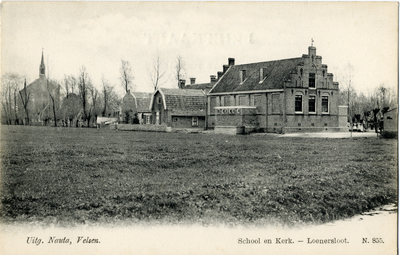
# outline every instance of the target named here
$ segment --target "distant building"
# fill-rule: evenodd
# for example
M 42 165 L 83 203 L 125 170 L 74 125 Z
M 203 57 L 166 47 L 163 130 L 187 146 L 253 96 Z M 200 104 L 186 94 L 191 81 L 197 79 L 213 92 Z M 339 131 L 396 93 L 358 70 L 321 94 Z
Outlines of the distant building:
M 27 107 L 29 115 L 29 120 L 31 124 L 42 125 L 46 125 L 54 120 L 53 107 L 53 101 L 51 100 L 50 93 L 54 99 L 54 103 L 56 112 L 56 118 L 59 119 L 60 117 L 60 86 L 48 80 L 45 74 L 45 66 L 44 62 L 43 51 L 42 54 L 41 61 L 39 69 L 39 78 L 26 86 L 26 93 L 24 88 L 20 92 L 25 101 L 26 97 L 28 102 Z M 18 110 L 22 113 L 18 115 L 22 118 L 21 121 L 25 123 L 27 120 L 26 114 L 24 112 L 23 105 L 20 97 Z
M 159 88 L 153 95 L 151 99 L 150 106 L 152 117 L 152 124 L 159 125 L 165 125 L 172 128 L 189 128 L 204 129 L 205 125 L 206 109 L 206 98 L 205 94 L 202 90 L 190 89 L 177 89 Z
M 195 89 L 205 91 L 203 92 L 208 93 L 217 81 L 215 75 L 211 75 L 210 78 L 210 82 L 208 83 L 201 83 L 195 84 L 196 78 L 190 78 L 190 84 L 185 85 L 185 80 L 181 80 L 181 83 L 183 83 L 183 86 L 181 86 L 185 89 Z
M 152 93 L 140 92 L 133 92 L 132 94 L 136 100 L 137 114 L 139 121 L 140 124 L 151 124 L 151 112 L 149 108 L 152 95 Z
M 346 118 L 347 112 L 341 111 L 343 116 L 339 115 L 338 97 L 339 93 L 338 83 L 333 81 L 333 74 L 328 73 L 328 66 L 322 63 L 322 57 L 316 54 L 316 47 L 310 46 L 307 54 L 294 58 L 254 63 L 235 65 L 235 58 L 228 59 L 228 65 L 223 65 L 223 72 L 219 72 L 217 82 L 207 95 L 208 104 L 207 117 L 207 128 L 226 127 L 244 127 L 248 130 L 254 130 L 270 132 L 286 132 L 309 131 L 339 130 L 339 123 L 339 118 Z
M 383 114 L 383 130 L 389 132 L 398 132 L 398 108 L 395 108 L 390 110 Z
M 136 124 L 148 124 L 152 121 L 150 120 L 151 112 L 149 108 L 151 97 L 151 93 L 139 92 L 132 92 L 128 91 L 122 100 L 121 109 L 121 121 L 125 123 Z

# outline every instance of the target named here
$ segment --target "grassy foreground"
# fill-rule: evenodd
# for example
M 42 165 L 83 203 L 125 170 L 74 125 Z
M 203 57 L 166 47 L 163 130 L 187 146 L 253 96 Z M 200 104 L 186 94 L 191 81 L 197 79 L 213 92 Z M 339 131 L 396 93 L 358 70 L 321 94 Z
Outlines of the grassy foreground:
M 272 224 L 295 225 L 305 223 L 320 223 L 349 217 L 387 203 L 397 203 L 397 141 L 373 138 L 334 139 L 278 138 L 270 135 L 226 136 L 207 134 L 158 133 L 142 132 L 121 132 L 110 130 L 8 126 L 1 126 L 1 196 L 0 219 L 4 222 L 34 222 L 63 224 L 134 222 L 186 223 L 241 225 L 252 224 Z

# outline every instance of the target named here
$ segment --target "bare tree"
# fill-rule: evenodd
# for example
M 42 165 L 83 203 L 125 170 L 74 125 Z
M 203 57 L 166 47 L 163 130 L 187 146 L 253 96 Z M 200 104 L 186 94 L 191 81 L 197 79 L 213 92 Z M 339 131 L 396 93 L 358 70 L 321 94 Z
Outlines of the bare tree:
M 149 70 L 149 75 L 153 86 L 153 90 L 156 91 L 159 87 L 165 83 L 165 81 L 163 81 L 165 74 L 165 69 L 164 64 L 159 55 L 157 55 L 153 60 L 152 67 L 150 71 Z
M 24 86 L 23 90 L 20 90 L 19 93 L 21 100 L 26 116 L 26 120 L 25 125 L 29 125 L 30 121 L 29 118 L 28 105 L 31 93 L 27 91 L 26 80 L 26 78 L 24 82 Z
M 121 84 L 127 93 L 130 89 L 134 90 L 133 80 L 134 78 L 132 73 L 132 69 L 129 62 L 124 60 L 121 60 L 120 78 Z
M 47 74 L 46 83 L 51 105 L 52 105 L 53 117 L 55 127 L 57 127 L 57 113 L 58 109 L 57 105 L 59 104 L 60 92 L 60 87 L 61 87 L 56 80 L 51 80 L 50 77 L 52 66 L 49 61 L 49 55 L 47 55 Z
M 81 99 L 82 107 L 82 111 L 84 119 L 84 120 L 89 122 L 88 120 L 90 116 L 90 108 L 88 108 L 88 99 L 89 93 L 88 89 L 90 82 L 90 77 L 89 77 L 85 66 L 80 67 L 79 83 L 78 81 L 79 94 Z
M 70 89 L 71 85 L 70 84 L 70 80 L 69 80 L 67 75 L 64 75 L 64 85 L 66 93 L 66 98 L 68 98 L 70 93 Z
M 185 78 L 185 74 L 186 70 L 185 64 L 181 56 L 178 56 L 176 60 L 175 70 L 174 74 L 178 87 L 178 88 L 183 89 L 183 87 L 180 81 Z
M 52 80 L 52 82 L 48 77 L 47 80 L 47 88 L 49 96 L 51 101 L 53 114 L 54 124 L 56 128 L 57 126 L 57 106 L 60 93 L 60 86 L 56 81 Z
M 17 95 L 19 88 L 19 84 L 22 84 L 23 80 L 23 77 L 17 74 L 13 73 L 7 73 L 2 76 L 2 103 L 3 109 L 2 113 L 4 113 L 3 117 L 5 118 L 7 124 L 12 124 L 13 118 L 18 123 L 18 114 Z
M 108 100 L 109 90 L 110 87 L 108 81 L 104 78 L 104 74 L 102 77 L 103 91 L 103 105 L 102 116 L 104 117 L 106 116 Z
M 98 114 L 97 104 L 98 98 L 98 92 L 96 88 L 91 84 L 88 87 L 88 88 L 90 92 L 91 102 L 92 100 L 89 111 L 89 116 L 87 120 L 87 125 L 89 128 L 91 118 L 93 117 L 95 118 L 94 120 L 95 122 Z
M 103 76 L 102 79 L 103 88 L 101 98 L 102 96 L 102 108 L 101 113 L 103 117 L 107 117 L 107 115 L 111 114 L 112 111 L 116 111 L 117 110 L 118 102 L 118 97 L 114 91 L 113 88 L 108 81 Z
M 378 88 L 375 89 L 375 93 L 377 101 L 378 107 L 378 108 L 382 109 L 387 108 L 392 108 L 396 107 L 397 102 L 396 101 L 397 98 L 395 94 L 388 86 L 387 88 L 383 82 L 382 84 L 380 84 Z
M 71 93 L 76 93 L 73 91 L 76 91 L 77 83 L 78 83 L 76 77 L 72 75 L 69 75 L 70 86 L 71 88 Z

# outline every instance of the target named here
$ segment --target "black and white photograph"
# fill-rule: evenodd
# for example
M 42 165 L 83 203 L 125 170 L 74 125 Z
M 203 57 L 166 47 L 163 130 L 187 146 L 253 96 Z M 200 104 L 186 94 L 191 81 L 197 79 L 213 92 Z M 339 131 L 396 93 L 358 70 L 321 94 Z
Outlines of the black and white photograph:
M 398 136 L 399 2 L 322 2 L 306 1 L 284 2 L 257 1 L 219 2 L 191 1 L 186 2 L 152 1 L 2 1 L 1 7 L 0 254 L 163 254 L 398 254 Z

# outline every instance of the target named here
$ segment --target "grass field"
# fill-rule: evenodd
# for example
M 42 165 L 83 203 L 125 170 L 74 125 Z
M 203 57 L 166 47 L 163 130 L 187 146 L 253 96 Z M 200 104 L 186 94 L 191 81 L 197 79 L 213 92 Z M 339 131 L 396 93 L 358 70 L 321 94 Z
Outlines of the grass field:
M 84 223 L 101 224 L 105 223 L 128 222 L 223 224 L 230 225 L 262 224 L 297 225 L 307 223 L 317 224 L 338 219 L 346 218 L 388 203 L 397 203 L 397 141 L 375 138 L 331 139 L 315 138 L 280 138 L 270 135 L 228 136 L 209 134 L 159 133 L 143 132 L 122 132 L 104 129 L 78 129 L 13 126 L 1 126 L 1 201 L 0 216 L 3 222 L 38 222 L 44 224 L 74 225 Z

